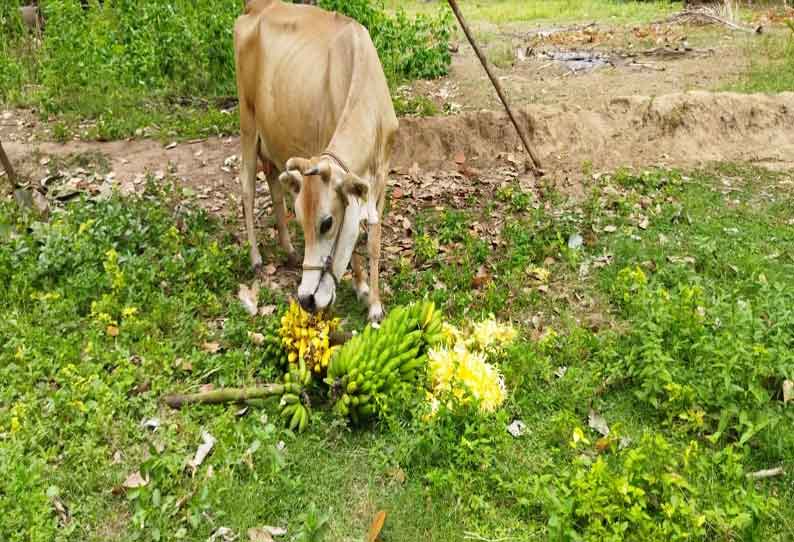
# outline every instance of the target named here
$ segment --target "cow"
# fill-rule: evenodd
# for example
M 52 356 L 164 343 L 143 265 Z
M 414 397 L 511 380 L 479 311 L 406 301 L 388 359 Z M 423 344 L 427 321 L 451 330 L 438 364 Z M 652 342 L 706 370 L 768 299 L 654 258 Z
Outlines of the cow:
M 379 322 L 384 314 L 379 287 L 381 221 L 393 142 L 398 126 L 385 74 L 368 31 L 353 19 L 315 7 L 272 0 L 250 0 L 234 25 L 235 62 L 240 114 L 241 170 L 240 179 L 245 223 L 252 267 L 259 268 L 262 263 L 254 229 L 254 200 L 258 158 L 262 161 L 271 195 L 280 244 L 292 262 L 299 262 L 288 231 L 284 194 L 285 188 L 293 195 L 295 215 L 303 231 L 304 249 L 301 280 L 297 293 L 299 304 L 310 313 L 326 309 L 335 301 L 338 282 L 351 264 L 353 273 L 353 286 L 360 300 L 369 303 L 369 321 Z M 355 252 L 361 225 L 366 227 L 369 284 L 363 256 Z

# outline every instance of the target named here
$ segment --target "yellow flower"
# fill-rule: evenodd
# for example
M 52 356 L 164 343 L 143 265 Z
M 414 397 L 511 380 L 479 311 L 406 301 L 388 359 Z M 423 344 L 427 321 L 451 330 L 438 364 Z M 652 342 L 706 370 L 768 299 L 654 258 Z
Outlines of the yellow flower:
M 428 354 L 430 377 L 434 394 L 446 392 L 450 392 L 459 402 L 464 403 L 473 398 L 479 402 L 481 412 L 494 412 L 504 401 L 506 394 L 503 378 L 495 366 L 487 362 L 483 352 L 470 352 L 463 342 L 459 342 L 451 349 L 443 348 L 431 350 Z
M 490 318 L 475 324 L 472 331 L 472 340 L 474 344 L 481 349 L 496 348 L 501 348 L 511 343 L 517 335 L 517 332 L 513 326 L 509 324 L 499 324 L 492 314 Z

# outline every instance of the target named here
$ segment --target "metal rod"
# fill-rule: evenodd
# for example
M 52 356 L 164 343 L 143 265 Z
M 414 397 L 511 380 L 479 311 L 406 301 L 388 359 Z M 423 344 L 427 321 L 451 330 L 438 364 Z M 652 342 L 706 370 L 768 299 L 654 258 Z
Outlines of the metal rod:
M 541 175 L 542 173 L 540 162 L 532 150 L 526 136 L 518 123 L 499 82 L 492 72 L 484 55 L 476 43 L 472 34 L 459 8 L 456 0 L 447 0 L 463 31 L 495 88 L 499 97 L 509 116 L 531 160 L 533 168 L 536 174 Z

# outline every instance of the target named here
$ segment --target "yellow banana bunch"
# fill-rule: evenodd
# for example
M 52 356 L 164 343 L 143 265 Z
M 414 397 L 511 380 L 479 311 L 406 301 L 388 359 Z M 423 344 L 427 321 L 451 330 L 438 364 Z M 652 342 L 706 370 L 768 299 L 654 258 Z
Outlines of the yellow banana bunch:
M 330 334 L 338 328 L 340 323 L 340 319 L 330 319 L 323 313 L 311 314 L 302 309 L 293 299 L 288 310 L 282 317 L 279 332 L 282 346 L 286 352 L 288 364 L 296 364 L 299 358 L 303 358 L 311 371 L 319 375 L 325 374 L 331 358 L 338 347 L 330 345 Z

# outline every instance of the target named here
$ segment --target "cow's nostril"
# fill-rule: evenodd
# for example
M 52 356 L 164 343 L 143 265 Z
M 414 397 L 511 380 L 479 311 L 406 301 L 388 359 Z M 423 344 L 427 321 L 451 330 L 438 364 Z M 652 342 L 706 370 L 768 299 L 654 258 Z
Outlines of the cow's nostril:
M 307 295 L 305 296 L 299 296 L 299 302 L 302 308 L 307 311 L 312 312 L 314 311 L 316 307 L 314 295 Z

